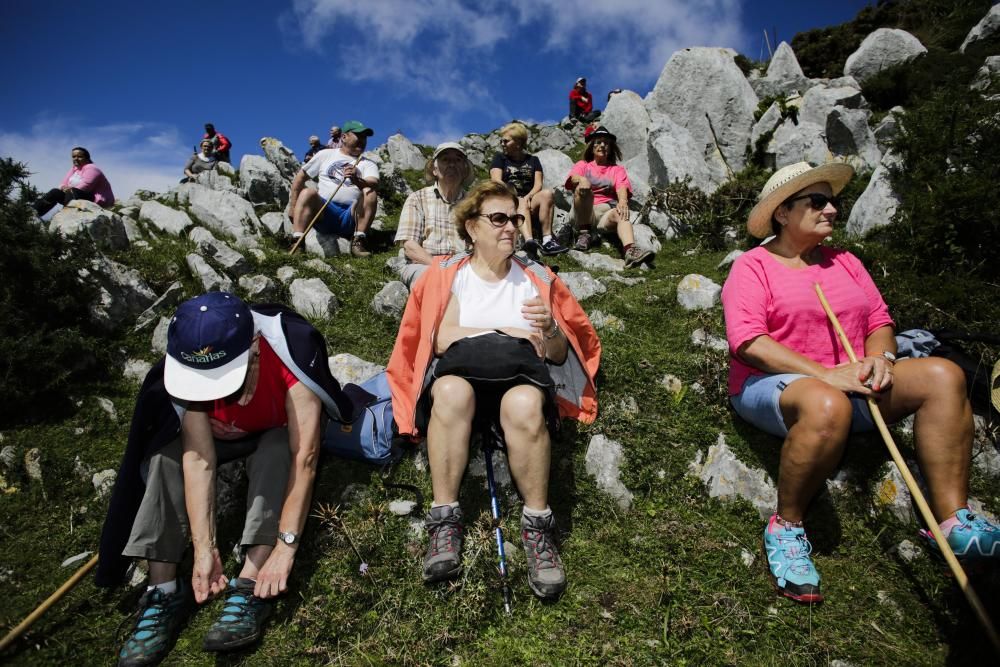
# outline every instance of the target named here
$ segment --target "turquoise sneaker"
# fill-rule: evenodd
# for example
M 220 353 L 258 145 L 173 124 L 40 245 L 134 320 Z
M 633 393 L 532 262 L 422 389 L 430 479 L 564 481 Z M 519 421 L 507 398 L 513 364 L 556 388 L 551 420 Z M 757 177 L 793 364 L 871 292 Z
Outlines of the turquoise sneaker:
M 810 557 L 812 548 L 802 527 L 792 527 L 778 524 L 774 514 L 765 528 L 763 542 L 764 550 L 773 584 L 779 594 L 801 603 L 818 603 L 824 601 L 820 590 L 820 577 Z
M 190 603 L 186 587 L 179 582 L 177 591 L 172 594 L 165 594 L 159 589 L 155 588 L 143 594 L 139 602 L 135 627 L 119 652 L 118 667 L 146 667 L 159 664 L 168 654 L 187 615 Z
M 255 583 L 252 579 L 233 578 L 229 584 L 223 609 L 220 617 L 209 630 L 205 637 L 203 647 L 205 651 L 217 652 L 234 650 L 256 643 L 262 636 L 265 623 L 273 611 L 273 602 L 254 596 Z
M 959 525 L 953 527 L 947 538 L 948 542 L 958 559 L 965 561 L 972 561 L 993 558 L 1000 558 L 1000 529 L 982 517 L 972 513 L 967 507 L 956 511 L 956 517 L 959 521 Z M 930 546 L 935 552 L 939 552 L 938 546 L 931 532 L 925 529 L 920 531 L 921 535 L 928 540 Z

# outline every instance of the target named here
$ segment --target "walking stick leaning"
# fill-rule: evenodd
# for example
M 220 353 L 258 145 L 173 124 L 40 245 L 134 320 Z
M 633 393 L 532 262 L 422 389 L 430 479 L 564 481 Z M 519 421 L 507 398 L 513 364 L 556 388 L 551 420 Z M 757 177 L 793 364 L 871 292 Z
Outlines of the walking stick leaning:
M 336 195 L 346 179 L 340 182 L 330 196 L 323 202 L 323 206 L 319 209 L 307 226 L 302 235 L 298 238 L 289 251 L 289 255 L 294 254 L 300 244 L 303 243 L 306 237 L 314 225 L 329 203 Z M 356 167 L 363 155 L 359 155 L 351 165 Z
M 500 515 L 499 500 L 494 476 L 492 454 L 495 449 L 499 449 L 503 444 L 503 439 L 498 425 L 495 421 L 483 434 L 483 448 L 495 537 L 498 555 L 498 569 L 501 579 L 504 608 L 507 615 L 512 614 L 512 596 L 507 567 L 504 540 L 500 523 Z
M 98 557 L 96 553 L 87 563 L 80 568 L 58 589 L 41 604 L 19 624 L 0 640 L 0 652 L 6 648 L 23 633 L 39 618 L 77 584 L 98 562 Z
M 873 418 L 894 462 L 919 510 L 924 521 L 930 529 L 937 544 L 961 589 L 984 629 L 998 654 L 1000 654 L 1000 638 L 978 596 L 970 585 L 967 576 L 942 532 L 921 491 L 902 457 L 874 400 L 869 397 L 867 403 Z M 821 304 L 836 332 L 851 362 L 857 362 L 856 355 L 847 336 L 830 306 L 820 285 L 816 283 L 814 287 Z

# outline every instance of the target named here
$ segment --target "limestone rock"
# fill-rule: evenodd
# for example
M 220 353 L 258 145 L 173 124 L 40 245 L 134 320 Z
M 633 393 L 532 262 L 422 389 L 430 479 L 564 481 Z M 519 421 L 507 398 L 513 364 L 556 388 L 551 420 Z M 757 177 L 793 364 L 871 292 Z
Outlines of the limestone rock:
M 83 561 L 90 556 L 94 552 L 90 551 L 85 551 L 70 557 L 66 559 L 61 563 L 61 567 L 71 567 Z
M 167 338 L 170 321 L 168 317 L 160 317 L 151 337 L 151 350 L 158 355 L 162 355 L 166 353 L 167 347 Z
M 905 112 L 901 106 L 892 107 L 889 112 L 878 124 L 873 131 L 879 149 L 885 153 L 889 149 L 899 130 L 901 117 Z
M 175 281 L 144 311 L 137 318 L 132 331 L 137 332 L 147 328 L 155 322 L 160 315 L 167 314 L 172 314 L 173 309 L 180 303 L 184 295 L 184 290 L 182 285 L 179 281 Z
M 994 4 L 987 13 L 970 31 L 960 47 L 960 52 L 964 53 L 968 47 L 972 46 L 977 42 L 986 40 L 996 35 L 1000 28 L 1000 5 Z
M 678 303 L 687 310 L 699 310 L 711 308 L 719 303 L 722 288 L 712 280 L 699 274 L 688 274 L 679 282 L 677 290 Z
M 845 156 L 855 156 L 860 167 L 859 171 L 871 171 L 878 167 L 882 156 L 873 133 L 868 124 L 870 113 L 867 109 L 848 109 L 840 106 L 834 108 L 828 116 L 825 132 L 829 149 L 834 155 Z
M 724 434 L 720 433 L 716 444 L 711 446 L 703 462 L 700 450 L 689 467 L 690 473 L 705 483 L 710 497 L 724 499 L 743 498 L 756 508 L 761 518 L 765 519 L 775 511 L 777 500 L 777 492 L 773 483 L 765 471 L 748 466 L 738 459 L 726 443 Z
M 768 160 L 778 169 L 798 162 L 805 161 L 816 166 L 830 161 L 832 157 L 827 146 L 824 127 L 808 121 L 801 121 L 796 125 L 791 119 L 787 119 L 778 127 L 767 147 Z
M 606 314 L 599 310 L 594 310 L 588 316 L 593 327 L 598 330 L 602 330 L 606 329 L 611 331 L 622 332 L 626 329 L 622 319 L 612 314 Z
M 235 170 L 230 163 L 223 162 L 219 162 L 216 166 L 216 171 L 221 174 L 231 176 L 236 176 Z
M 193 181 L 193 182 L 213 190 L 231 192 L 235 193 L 237 189 L 232 180 L 229 176 L 222 173 L 218 169 L 200 172 Z M 226 163 L 217 163 L 221 165 Z
M 322 259 L 318 258 L 312 258 L 302 263 L 302 266 L 309 268 L 317 272 L 332 275 L 336 273 L 328 263 Z
M 276 202 L 285 207 L 289 200 L 289 184 L 283 179 L 278 167 L 263 157 L 250 154 L 244 154 L 241 160 L 239 169 L 240 195 L 252 203 L 267 204 Z
M 343 254 L 349 254 L 350 250 L 350 241 L 335 235 L 320 233 L 314 228 L 307 234 L 303 245 L 307 253 L 323 258 L 336 256 Z
M 152 368 L 152 364 L 146 361 L 138 359 L 130 359 L 126 361 L 123 373 L 123 377 L 132 381 L 141 383 Z
M 411 170 L 423 170 L 428 159 L 404 136 L 398 133 L 390 136 L 386 143 L 387 150 L 389 159 L 394 166 L 400 169 Z
M 286 180 L 291 181 L 300 169 L 301 165 L 293 151 L 284 146 L 282 142 L 277 139 L 269 137 L 265 137 L 260 140 L 260 144 L 267 160 L 277 168 L 282 178 Z
M 630 509 L 633 501 L 633 494 L 625 486 L 620 479 L 623 451 L 621 444 L 598 433 L 592 437 L 588 445 L 586 456 L 586 469 L 589 474 L 594 477 L 598 487 L 603 491 L 617 500 L 619 506 L 624 510 Z
M 412 513 L 416 506 L 416 502 L 411 500 L 395 500 L 389 504 L 388 508 L 391 513 L 397 516 L 407 516 Z
M 614 258 L 600 253 L 586 253 L 573 249 L 566 254 L 587 270 L 616 271 L 623 271 L 625 267 L 623 259 Z
M 113 469 L 106 469 L 94 474 L 91 480 L 97 494 L 98 498 L 103 498 L 110 494 L 116 479 L 116 471 Z
M 600 122 L 610 131 L 616 135 L 617 143 L 623 154 L 623 159 L 627 160 L 645 151 L 650 128 L 652 122 L 641 97 L 633 91 L 627 90 L 613 96 L 602 114 Z
M 817 85 L 809 89 L 803 97 L 798 114 L 798 121 L 812 123 L 825 128 L 829 114 L 838 106 L 850 109 L 865 108 L 867 105 L 859 88 L 855 85 L 834 85 L 830 83 Z
M 54 215 L 49 222 L 49 229 L 70 238 L 82 234 L 87 234 L 100 249 L 120 250 L 128 247 L 129 243 L 124 225 L 118 215 L 92 202 L 84 200 L 73 200 Z
M 146 222 L 156 229 L 174 236 L 180 236 L 187 229 L 192 226 L 193 222 L 185 212 L 170 208 L 154 200 L 144 202 L 139 212 L 139 219 Z
M 559 151 L 563 151 L 571 148 L 578 142 L 563 129 L 557 125 L 549 125 L 540 127 L 534 143 L 537 150 L 551 149 Z
M 305 317 L 326 318 L 333 316 L 336 312 L 339 306 L 337 298 L 320 278 L 295 278 L 289 286 L 290 299 L 293 309 Z
M 653 90 L 645 100 L 646 107 L 655 123 L 657 116 L 667 116 L 691 132 L 696 142 L 703 148 L 702 154 L 714 161 L 715 147 L 709 125 L 709 118 L 723 156 L 734 171 L 741 171 L 745 162 L 745 152 L 754 120 L 753 115 L 758 103 L 758 98 L 734 60 L 736 53 L 730 49 L 697 47 L 680 50 L 674 53 L 662 71 Z
M 882 161 L 873 174 L 866 189 L 854 204 L 848 220 L 846 229 L 848 234 L 854 236 L 863 236 L 875 228 L 887 225 L 891 222 L 900 204 L 899 197 L 892 188 L 890 171 L 900 166 L 900 162 L 891 151 L 885 155 Z
M 924 552 L 922 549 L 909 540 L 904 539 L 895 547 L 895 551 L 905 562 L 910 562 L 923 556 Z
M 280 212 L 269 212 L 260 216 L 261 225 L 273 236 L 285 236 L 291 227 L 291 222 L 287 214 Z
M 195 227 L 189 234 L 189 238 L 196 244 L 202 255 L 211 259 L 223 269 L 227 274 L 237 276 L 244 275 L 250 271 L 250 264 L 244 256 L 234 250 L 225 243 L 217 239 L 207 230 L 201 227 Z
M 222 291 L 231 292 L 233 287 L 231 279 L 215 271 L 201 256 L 196 253 L 191 253 L 186 256 L 186 263 L 193 277 L 199 280 L 205 292 L 216 291 Z
M 41 466 L 41 454 L 39 448 L 35 447 L 28 450 L 25 454 L 24 461 L 25 469 L 30 480 L 37 482 L 41 482 L 43 478 Z
M 996 83 L 1000 77 L 1000 56 L 988 56 L 984 62 L 983 66 L 978 70 L 974 79 L 970 86 L 971 89 L 986 93 L 996 92 Z
M 691 337 L 692 344 L 699 347 L 707 347 L 713 350 L 723 352 L 728 352 L 729 348 L 728 341 L 724 338 L 716 336 L 707 332 L 701 328 L 693 330 Z
M 340 353 L 329 358 L 328 363 L 331 374 L 341 385 L 352 383 L 359 385 L 383 371 L 386 367 L 364 360 L 349 353 Z
M 607 288 L 590 274 L 586 272 L 564 272 L 559 274 L 558 278 L 564 281 L 564 282 L 578 301 L 582 301 L 593 296 L 606 292 Z
M 91 316 L 94 322 L 106 329 L 113 330 L 130 323 L 156 300 L 156 295 L 142 278 L 138 271 L 99 254 L 91 264 L 91 270 L 81 271 L 81 278 L 97 286 L 98 292 L 97 301 L 91 305 Z
M 755 124 L 751 132 L 750 143 L 751 150 L 755 150 L 758 142 L 765 135 L 774 132 L 783 121 L 778 103 L 774 102 L 765 112 Z
M 106 413 L 112 422 L 117 422 L 117 411 L 112 401 L 105 397 L 94 397 L 100 409 Z
M 912 504 L 912 498 L 903 478 L 899 471 L 894 464 L 890 463 L 887 471 L 875 485 L 872 499 L 874 507 L 879 510 L 888 510 L 900 521 L 904 523 L 914 523 L 918 518 Z M 909 465 L 910 470 L 919 481 L 919 473 L 914 465 Z
M 775 50 L 767 69 L 766 76 L 750 82 L 753 89 L 758 96 L 762 98 L 772 96 L 789 95 L 795 92 L 804 93 L 811 84 L 810 80 L 805 76 L 790 45 L 783 40 Z
M 407 262 L 402 249 L 400 249 L 398 254 L 386 260 L 385 265 L 395 276 L 400 276 L 404 267 L 406 266 Z
M 243 276 L 239 278 L 238 283 L 240 287 L 245 293 L 247 300 L 255 302 L 274 302 L 278 297 L 277 286 L 273 280 L 266 276 L 258 274 L 250 276 Z
M 392 317 L 396 319 L 401 319 L 404 310 L 409 296 L 409 292 L 405 285 L 399 281 L 391 281 L 384 286 L 374 297 L 372 303 L 373 310 L 378 314 Z
M 655 253 L 659 253 L 662 249 L 660 241 L 656 238 L 656 234 L 650 226 L 639 223 L 633 224 L 633 231 L 636 245 L 641 248 L 651 250 Z
M 664 186 L 672 182 L 690 179 L 689 185 L 710 194 L 729 177 L 722 160 L 716 157 L 710 134 L 706 144 L 704 138 L 666 116 L 654 114 L 649 140 L 648 152 L 649 168 L 649 184 L 655 186 Z M 749 141 L 750 126 L 748 126 L 746 141 Z M 706 120 L 705 132 L 708 133 Z
M 744 251 L 736 249 L 727 254 L 725 258 L 716 266 L 720 269 L 731 266 L 736 259 L 743 254 Z
M 853 77 L 861 83 L 885 69 L 908 62 L 928 51 L 915 36 L 903 30 L 888 28 L 879 28 L 866 37 L 856 51 L 847 58 L 844 69 L 844 75 Z
M 552 189 L 563 186 L 567 177 L 573 166 L 573 161 L 566 155 L 558 150 L 550 149 L 546 149 L 535 153 L 542 166 L 543 172 L 543 188 Z
M 683 224 L 676 216 L 669 212 L 664 212 L 657 209 L 651 209 L 648 214 L 646 219 L 646 223 L 657 230 L 663 236 L 668 240 L 674 238 L 682 228 Z
M 277 279 L 284 285 L 288 286 L 297 274 L 296 269 L 290 266 L 282 266 L 277 269 L 276 274 Z
M 260 238 L 260 222 L 251 204 L 234 193 L 214 191 L 199 185 L 189 183 L 182 186 L 187 194 L 190 212 L 205 226 L 217 234 L 233 236 L 237 245 L 246 248 L 258 247 Z

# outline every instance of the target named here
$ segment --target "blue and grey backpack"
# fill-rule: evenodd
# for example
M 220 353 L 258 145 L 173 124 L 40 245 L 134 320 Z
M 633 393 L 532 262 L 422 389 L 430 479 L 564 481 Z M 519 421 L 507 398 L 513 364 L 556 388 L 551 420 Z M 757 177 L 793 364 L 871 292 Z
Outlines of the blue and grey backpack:
M 347 422 L 334 419 L 329 420 L 322 438 L 321 445 L 324 451 L 346 458 L 364 461 L 378 465 L 384 465 L 394 461 L 401 455 L 401 449 L 392 442 L 396 435 L 392 407 L 391 395 L 385 370 L 358 386 L 373 397 L 355 416 L 353 421 Z M 344 392 L 349 392 L 352 385 L 345 385 Z

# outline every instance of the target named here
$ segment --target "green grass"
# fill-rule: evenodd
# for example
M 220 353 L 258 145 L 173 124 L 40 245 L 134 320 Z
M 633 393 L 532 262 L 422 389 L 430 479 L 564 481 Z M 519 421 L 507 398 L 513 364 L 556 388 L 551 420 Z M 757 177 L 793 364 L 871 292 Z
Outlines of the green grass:
M 322 465 L 290 592 L 278 603 L 277 614 L 260 648 L 221 659 L 222 664 L 584 665 L 827 664 L 836 658 L 856 664 L 936 665 L 987 654 L 976 623 L 943 567 L 926 557 L 907 564 L 889 551 L 903 538 L 916 542 L 914 529 L 884 515 L 873 516 L 869 499 L 887 459 L 877 438 L 856 438 L 845 461 L 861 491 L 817 500 L 807 518 L 828 602 L 810 610 L 774 597 L 758 552 L 762 522 L 749 504 L 709 500 L 700 483 L 687 477 L 688 462 L 715 442 L 720 431 L 743 460 L 776 476 L 779 442 L 743 425 L 726 406 L 725 354 L 692 347 L 689 333 L 698 326 L 722 336 L 721 309 L 689 314 L 676 305 L 676 285 L 686 273 L 699 272 L 721 283 L 726 275 L 714 268 L 727 251 L 684 253 L 697 245 L 693 239 L 666 243 L 645 283 L 631 287 L 611 282 L 607 292 L 582 304 L 622 318 L 625 332 L 601 332 L 603 351 L 599 419 L 590 427 L 568 423 L 554 443 L 551 500 L 563 532 L 562 552 L 571 585 L 559 603 L 541 604 L 528 591 L 517 525 L 518 502 L 511 489 L 505 492 L 503 528 L 516 548 L 509 554 L 515 603 L 512 617 L 503 614 L 484 479 L 467 475 L 461 494 L 468 521 L 464 577 L 458 584 L 426 588 L 419 580 L 425 537 L 410 531 L 409 520 L 388 513 L 388 502 L 414 496 L 385 484 L 414 484 L 430 499 L 430 479 L 412 452 L 388 474 L 363 464 L 327 457 Z M 20 459 L 31 446 L 42 450 L 43 482 L 29 481 L 21 468 L 4 476 L 16 491 L 0 495 L 0 576 L 6 576 L 0 626 L 10 628 L 71 574 L 58 563 L 97 544 L 106 506 L 73 471 L 75 457 L 94 470 L 117 468 L 137 387 L 123 381 L 82 388 L 79 409 L 67 419 L 5 432 L 2 445 L 13 445 Z M 13 664 L 107 664 L 115 652 L 115 630 L 127 617 L 137 593 L 99 590 L 88 577 L 3 656 Z M 379 364 L 388 361 L 397 322 L 371 313 L 369 302 L 390 276 L 384 266 L 386 251 L 367 261 L 342 256 L 328 260 L 334 275 L 310 273 L 302 254 L 292 257 L 266 239 L 267 258 L 256 269 L 269 275 L 286 263 L 306 275 L 321 275 L 342 302 L 341 311 L 319 325 L 333 353 L 348 352 Z M 626 455 L 622 478 L 636 498 L 628 513 L 599 491 L 584 467 L 587 443 L 598 432 L 622 442 Z M 201 638 L 221 608 L 217 602 L 198 612 L 183 632 L 167 664 L 211 664 L 215 658 L 201 651 Z M 170 263 L 182 260 L 187 243 L 167 239 L 143 256 L 145 276 L 160 287 L 171 280 Z M 668 373 L 705 388 L 674 397 L 658 382 Z M 994 509 L 1000 508 L 995 484 L 975 476 L 972 491 Z M 124 340 L 125 353 L 152 359 L 145 334 Z M 996 580 L 975 582 L 988 607 L 998 616 Z M 238 516 L 223 520 L 220 541 L 226 551 L 239 534 Z M 120 417 L 113 423 L 92 399 L 95 394 L 113 399 Z M 635 417 L 620 407 L 631 396 L 641 408 Z M 351 539 L 370 568 L 362 577 Z M 558 258 L 563 271 L 578 269 L 570 258 Z M 750 568 L 740 560 L 744 550 L 757 556 Z M 884 590 L 895 606 L 879 603 L 878 592 Z M 354 500 L 342 499 L 349 484 Z

